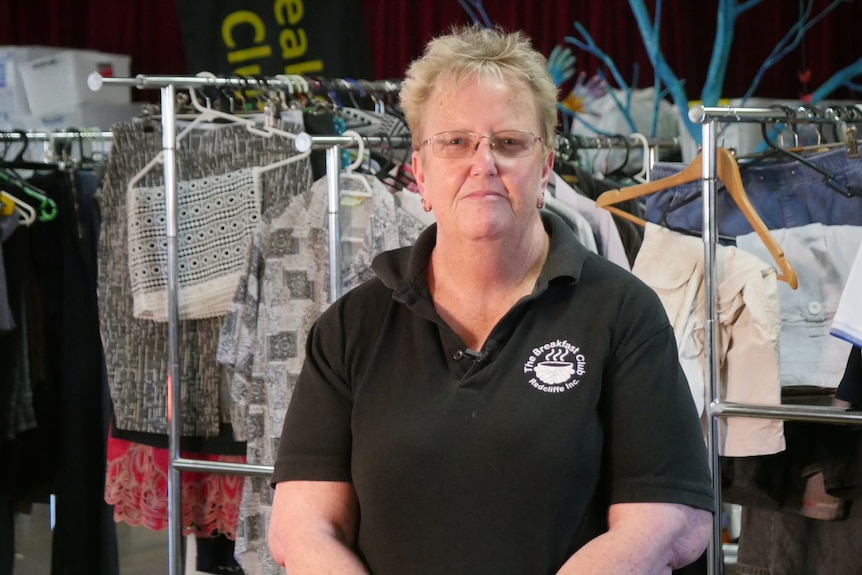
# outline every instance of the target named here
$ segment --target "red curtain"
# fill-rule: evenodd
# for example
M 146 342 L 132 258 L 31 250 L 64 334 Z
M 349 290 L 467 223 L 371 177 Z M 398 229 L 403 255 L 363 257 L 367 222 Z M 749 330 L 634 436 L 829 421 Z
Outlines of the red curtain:
M 0 44 L 36 44 L 94 49 L 132 55 L 132 73 L 161 74 L 187 73 L 174 0 L 46 0 L 22 2 L 5 0 L 0 11 Z M 581 22 L 604 51 L 613 59 L 624 78 L 631 83 L 635 63 L 639 66 L 639 86 L 651 85 L 653 72 L 627 0 L 588 2 L 573 0 L 494 0 L 483 3 L 491 20 L 508 28 L 522 28 L 545 54 L 574 33 L 573 22 Z M 420 55 L 424 42 L 455 24 L 471 21 L 457 0 L 362 0 L 377 78 L 398 78 L 412 59 Z M 857 60 L 862 54 L 855 36 L 862 18 L 862 0 L 848 0 L 806 34 L 803 43 L 766 74 L 756 96 L 794 98 L 822 84 L 835 71 Z M 685 81 L 689 98 L 698 98 L 706 76 L 716 24 L 718 0 L 664 1 L 660 45 L 672 69 Z M 746 91 L 762 62 L 798 18 L 797 2 L 786 0 L 764 0 L 738 18 L 724 92 L 725 97 L 740 96 Z M 578 69 L 593 73 L 599 64 L 593 56 L 576 51 Z M 815 0 L 815 14 L 832 0 Z M 811 70 L 807 84 L 800 80 L 800 71 Z M 835 96 L 851 97 L 849 90 Z M 656 0 L 647 0 L 647 5 L 652 8 Z
M 533 38 L 536 46 L 546 55 L 567 36 L 575 36 L 574 22 L 580 22 L 594 39 L 597 45 L 611 57 L 626 81 L 632 82 L 634 65 L 639 65 L 639 86 L 653 85 L 653 72 L 628 0 L 604 0 L 597 2 L 570 0 L 496 0 L 483 2 L 490 20 L 509 28 L 520 28 Z M 794 99 L 820 85 L 835 72 L 859 59 L 862 51 L 856 39 L 862 16 L 862 0 L 849 0 L 844 2 L 807 32 L 801 45 L 767 72 L 755 96 Z M 421 54 L 422 46 L 431 36 L 446 30 L 451 24 L 471 22 L 457 0 L 416 2 L 396 0 L 363 0 L 376 71 L 380 77 L 399 77 L 410 60 Z M 664 0 L 661 24 L 661 49 L 671 67 L 685 83 L 689 98 L 698 100 L 707 74 L 716 26 L 719 0 L 680 1 Z M 722 96 L 739 97 L 746 92 L 762 63 L 799 17 L 797 2 L 789 0 L 762 0 L 758 5 L 738 17 Z M 600 64 L 594 57 L 576 50 L 577 68 L 592 75 Z M 812 14 L 817 14 L 830 4 L 832 0 L 815 0 Z M 807 68 L 812 74 L 804 86 L 798 75 Z M 653 15 L 656 0 L 645 0 Z M 851 97 L 845 89 L 838 97 Z

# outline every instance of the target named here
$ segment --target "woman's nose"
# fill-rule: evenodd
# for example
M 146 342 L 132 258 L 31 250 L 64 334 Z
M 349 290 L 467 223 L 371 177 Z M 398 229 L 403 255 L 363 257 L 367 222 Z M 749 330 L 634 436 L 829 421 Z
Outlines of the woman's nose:
M 484 170 L 490 169 L 496 172 L 496 157 L 491 146 L 491 140 L 488 138 L 480 138 L 476 150 L 472 156 L 472 160 L 474 168 L 481 168 Z

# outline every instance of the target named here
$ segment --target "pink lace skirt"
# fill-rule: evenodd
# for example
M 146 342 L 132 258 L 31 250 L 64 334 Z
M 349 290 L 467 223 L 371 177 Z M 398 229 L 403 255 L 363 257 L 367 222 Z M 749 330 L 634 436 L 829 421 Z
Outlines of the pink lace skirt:
M 153 530 L 163 530 L 168 528 L 168 485 L 169 453 L 167 449 L 156 448 L 120 439 L 108 437 L 105 501 L 114 506 L 114 520 L 136 526 L 143 525 Z M 184 471 L 181 475 L 182 511 L 182 522 L 183 534 L 209 537 L 221 533 L 231 539 L 235 539 L 244 477 L 228 475 Z M 184 458 L 212 461 L 242 463 L 246 461 L 246 456 L 204 455 L 182 452 Z

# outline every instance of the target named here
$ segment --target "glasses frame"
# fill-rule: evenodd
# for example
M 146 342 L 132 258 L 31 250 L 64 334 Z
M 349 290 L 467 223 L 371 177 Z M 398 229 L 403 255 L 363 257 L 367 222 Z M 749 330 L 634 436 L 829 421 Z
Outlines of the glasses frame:
M 495 156 L 509 159 L 514 158 L 528 157 L 534 152 L 536 143 L 540 143 L 544 144 L 544 138 L 526 130 L 509 129 L 499 131 L 489 135 L 482 135 L 466 130 L 449 130 L 437 133 L 426 139 L 421 142 L 421 146 L 425 146 L 431 144 L 432 153 L 436 156 L 442 159 L 464 159 L 471 158 L 476 152 L 483 138 L 488 139 L 490 147 Z M 433 143 L 437 137 L 450 133 L 453 134 L 466 134 L 477 140 L 470 153 L 464 156 L 449 157 L 438 154 L 434 148 Z M 510 156 L 503 155 L 497 152 L 495 138 L 500 134 L 511 133 L 515 132 L 529 135 L 532 139 L 530 148 L 524 155 Z

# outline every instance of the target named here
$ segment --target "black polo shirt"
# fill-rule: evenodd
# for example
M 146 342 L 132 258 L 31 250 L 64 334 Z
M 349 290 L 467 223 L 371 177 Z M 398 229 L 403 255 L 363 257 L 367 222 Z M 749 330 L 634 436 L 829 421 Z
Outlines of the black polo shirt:
M 656 295 L 631 273 L 586 250 L 557 216 L 543 213 L 544 224 L 551 237 L 550 252 L 533 294 L 519 302 L 495 327 L 484 349 L 465 354 L 465 344 L 436 313 L 427 285 L 425 270 L 436 239 L 435 225 L 424 232 L 414 247 L 382 253 L 372 264 L 377 277 L 348 292 L 320 317 L 308 337 L 306 359 L 287 412 L 272 481 L 313 480 L 353 482 L 360 505 L 358 552 L 375 575 L 552 574 L 581 546 L 607 529 L 607 506 L 623 502 L 675 502 L 713 511 L 714 504 L 703 436 L 690 392 L 679 364 L 672 328 Z

